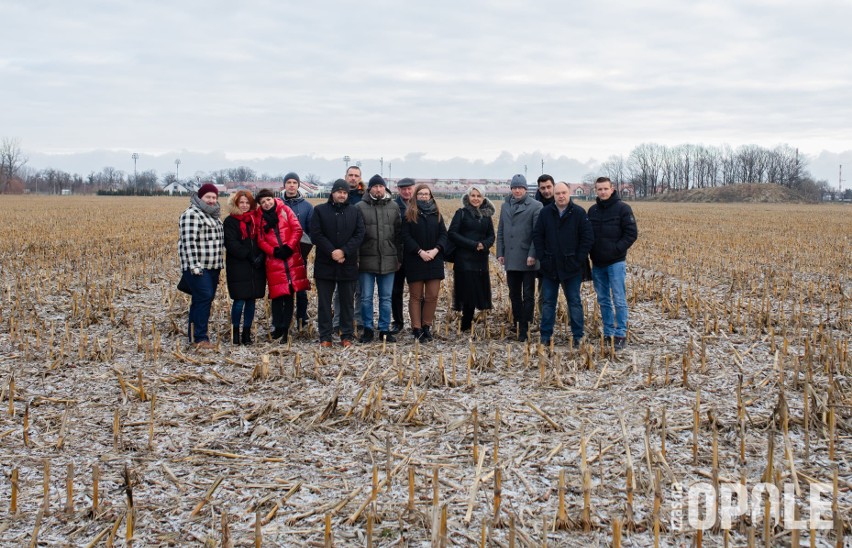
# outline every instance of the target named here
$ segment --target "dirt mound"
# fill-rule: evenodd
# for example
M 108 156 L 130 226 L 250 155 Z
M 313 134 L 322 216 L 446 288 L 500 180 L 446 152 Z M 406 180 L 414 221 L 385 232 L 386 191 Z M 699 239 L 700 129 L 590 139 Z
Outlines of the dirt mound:
M 651 199 L 656 201 L 677 202 L 724 203 L 738 202 L 757 203 L 799 203 L 811 202 L 795 190 L 776 184 L 758 184 L 739 184 L 712 188 L 694 189 L 683 191 L 675 191 L 655 196 Z

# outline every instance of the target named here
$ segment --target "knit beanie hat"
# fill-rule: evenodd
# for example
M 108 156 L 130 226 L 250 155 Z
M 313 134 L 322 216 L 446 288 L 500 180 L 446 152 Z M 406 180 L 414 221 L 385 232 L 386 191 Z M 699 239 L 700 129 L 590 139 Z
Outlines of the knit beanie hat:
M 299 183 L 300 183 L 300 179 L 298 174 L 294 172 L 288 172 L 284 177 L 284 182 L 285 182 L 292 179 Z
M 386 187 L 386 181 L 380 175 L 376 174 L 369 179 L 368 186 L 368 190 L 377 185 L 381 185 Z
M 510 185 L 510 189 L 519 188 L 528 188 L 527 182 L 525 177 L 521 174 L 517 174 L 512 177 Z
M 333 184 L 331 190 L 332 195 L 335 192 L 342 190 L 349 192 L 349 186 L 344 179 L 337 179 Z
M 214 185 L 210 183 L 205 183 L 198 189 L 197 194 L 200 199 L 206 194 L 211 192 L 217 195 L 217 198 L 219 193 L 218 188 Z

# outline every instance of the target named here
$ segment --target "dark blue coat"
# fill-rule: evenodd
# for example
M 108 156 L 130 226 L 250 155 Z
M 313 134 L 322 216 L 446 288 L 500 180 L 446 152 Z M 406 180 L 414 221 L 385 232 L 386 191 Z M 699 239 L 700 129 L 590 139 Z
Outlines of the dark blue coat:
M 541 263 L 540 274 L 550 279 L 564 281 L 582 273 L 582 265 L 586 263 L 588 254 L 594 242 L 594 233 L 585 210 L 570 200 L 565 212 L 561 217 L 555 203 L 545 206 L 539 215 L 533 235 L 536 256 Z
M 311 219 L 313 214 L 314 206 L 307 201 L 300 192 L 297 196 L 292 198 L 282 197 L 285 203 L 295 214 L 303 230 L 303 235 L 300 243 L 309 244 L 313 243 L 310 237 L 311 223 Z

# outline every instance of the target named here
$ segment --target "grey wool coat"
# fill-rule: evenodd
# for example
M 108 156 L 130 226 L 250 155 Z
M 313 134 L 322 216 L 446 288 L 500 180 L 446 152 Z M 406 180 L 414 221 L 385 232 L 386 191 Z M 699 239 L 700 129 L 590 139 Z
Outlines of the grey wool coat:
M 365 228 L 365 236 L 359 251 L 359 271 L 381 275 L 395 272 L 402 261 L 402 244 L 400 211 L 398 205 L 387 191 L 382 198 L 375 199 L 369 192 L 365 192 L 361 201 L 354 206 L 363 214 Z
M 540 262 L 535 262 L 534 266 L 526 266 L 527 257 L 536 257 L 533 241 L 533 232 L 543 205 L 528 194 L 516 208 L 511 205 L 512 198 L 511 193 L 502 205 L 498 227 L 496 242 L 496 257 L 504 257 L 504 266 L 506 271 L 538 271 Z

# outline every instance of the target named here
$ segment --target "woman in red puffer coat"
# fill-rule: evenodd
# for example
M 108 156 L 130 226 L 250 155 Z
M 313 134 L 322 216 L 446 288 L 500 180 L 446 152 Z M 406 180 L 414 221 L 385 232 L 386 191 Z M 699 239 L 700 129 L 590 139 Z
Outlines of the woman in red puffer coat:
M 294 212 L 279 199 L 269 189 L 264 189 L 257 193 L 257 200 L 260 205 L 258 245 L 266 255 L 266 273 L 271 305 L 273 331 L 271 335 L 273 339 L 280 338 L 282 343 L 286 343 L 288 333 L 294 310 L 294 297 L 296 292 L 306 290 L 310 288 L 305 264 L 300 252 L 299 244 L 303 231 Z

